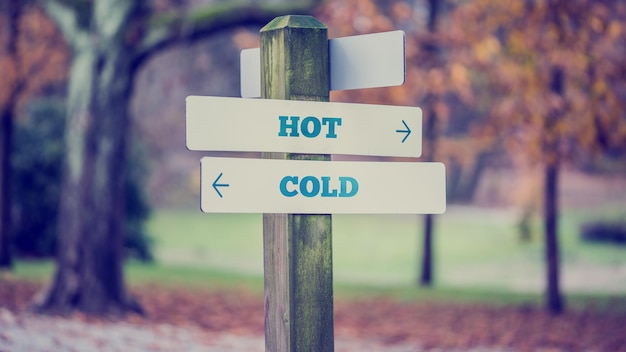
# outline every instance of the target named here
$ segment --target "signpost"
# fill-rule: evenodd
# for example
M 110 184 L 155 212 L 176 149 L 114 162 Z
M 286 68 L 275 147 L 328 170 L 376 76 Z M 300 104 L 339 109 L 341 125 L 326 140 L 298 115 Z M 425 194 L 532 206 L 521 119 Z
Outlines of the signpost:
M 442 214 L 446 208 L 445 167 L 440 163 L 391 162 L 330 162 L 330 154 L 343 154 L 404 157 L 419 157 L 421 153 L 421 112 L 420 108 L 360 104 L 328 103 L 330 89 L 353 89 L 401 85 L 405 77 L 404 32 L 398 31 L 328 40 L 326 26 L 310 16 L 283 16 L 273 20 L 261 30 L 261 49 L 243 50 L 241 55 L 242 97 L 263 97 L 263 100 L 191 96 L 187 98 L 187 147 L 192 150 L 233 151 L 263 151 L 263 159 L 245 159 L 204 157 L 201 162 L 201 207 L 204 212 L 227 213 L 263 213 L 265 308 L 265 351 L 334 351 L 331 213 L 401 213 Z
M 417 157 L 421 156 L 421 109 L 416 107 L 278 100 L 190 96 L 186 100 L 187 146 L 190 150 L 234 151 L 253 151 L 305 153 Z
M 327 212 L 316 215 L 307 215 L 290 213 L 263 213 L 265 317 L 265 337 L 266 351 L 334 351 L 334 342 L 331 215 Z M 261 52 L 261 98 L 268 99 L 299 100 L 329 102 L 329 78 L 328 39 L 326 26 L 310 16 L 285 16 L 274 19 L 260 30 Z M 330 161 L 330 154 L 305 154 L 265 153 L 263 157 L 277 159 L 319 160 Z
M 201 210 L 210 213 L 288 213 L 309 214 L 332 213 L 407 214 L 442 214 L 445 210 L 445 169 L 442 163 L 387 162 L 385 163 L 340 161 L 299 161 L 204 157 L 201 162 Z

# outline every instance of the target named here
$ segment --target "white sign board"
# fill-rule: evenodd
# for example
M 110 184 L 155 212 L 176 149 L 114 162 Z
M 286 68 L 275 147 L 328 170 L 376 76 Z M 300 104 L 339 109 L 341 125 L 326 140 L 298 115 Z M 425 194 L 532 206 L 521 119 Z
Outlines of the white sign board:
M 405 34 L 402 30 L 330 39 L 329 44 L 330 90 L 345 90 L 395 86 L 402 85 L 405 80 Z M 260 48 L 242 50 L 240 56 L 241 72 L 241 97 L 256 98 L 261 96 L 261 84 L 260 79 L 261 75 Z
M 186 143 L 189 150 L 218 151 L 254 151 L 325 154 L 341 154 L 406 157 L 419 157 L 421 154 L 422 110 L 416 107 L 278 100 L 196 96 L 189 96 L 186 100 Z
M 311 161 L 229 158 L 204 157 L 201 161 L 201 208 L 204 213 L 286 213 L 309 214 L 352 213 L 381 214 L 441 214 L 446 210 L 445 166 L 441 163 L 391 162 L 385 163 L 367 162 Z

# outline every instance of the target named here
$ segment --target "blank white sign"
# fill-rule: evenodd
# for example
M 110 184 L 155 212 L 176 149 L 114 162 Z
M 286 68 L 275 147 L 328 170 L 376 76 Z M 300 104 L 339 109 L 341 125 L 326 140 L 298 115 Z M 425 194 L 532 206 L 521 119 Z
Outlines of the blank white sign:
M 405 33 L 401 31 L 386 32 L 330 39 L 329 42 L 330 90 L 346 90 L 395 86 L 402 85 L 405 80 Z M 260 48 L 242 50 L 240 55 L 241 71 L 241 97 L 256 98 L 261 97 L 261 85 Z

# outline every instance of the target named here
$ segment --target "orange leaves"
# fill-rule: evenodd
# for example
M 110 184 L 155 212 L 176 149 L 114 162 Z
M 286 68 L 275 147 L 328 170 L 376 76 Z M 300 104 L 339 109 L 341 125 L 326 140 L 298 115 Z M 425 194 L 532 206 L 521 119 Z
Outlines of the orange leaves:
M 531 302 L 521 306 L 492 306 L 485 304 L 477 304 L 422 300 L 418 302 L 400 301 L 388 298 L 373 298 L 349 301 L 340 299 L 335 302 L 334 315 L 335 339 L 354 338 L 370 341 L 381 341 L 387 344 L 407 343 L 414 344 L 414 350 L 464 350 L 561 351 L 626 351 L 626 336 L 624 332 L 626 317 L 623 311 L 626 301 L 623 297 L 602 301 L 603 306 L 609 302 L 614 310 L 607 308 L 603 313 L 590 308 L 572 311 L 557 317 L 552 316 Z M 207 289 L 146 285 L 134 287 L 134 293 L 138 295 L 147 312 L 147 317 L 129 316 L 116 321 L 150 325 L 167 324 L 178 326 L 195 326 L 208 333 L 227 333 L 235 335 L 263 335 L 263 296 L 259 293 L 252 293 L 234 289 Z M 0 307 L 15 313 L 22 312 L 42 285 L 13 279 L 5 280 L 0 279 Z M 73 315 L 66 319 L 84 320 L 85 316 Z
M 609 23 L 606 33 L 607 32 L 608 39 L 615 40 L 619 38 L 624 35 L 623 34 L 624 29 L 623 28 L 625 24 L 619 22 L 615 20 L 614 20 Z
M 248 30 L 243 29 L 237 30 L 233 36 L 233 40 L 236 46 L 241 49 L 256 48 L 260 47 L 260 38 L 258 33 L 254 33 Z
M 458 63 L 452 63 L 449 68 L 449 77 L 451 89 L 456 92 L 464 103 L 472 103 L 473 99 L 474 99 L 472 91 L 471 80 L 469 70 L 465 66 Z
M 425 82 L 427 85 L 427 92 L 433 94 L 439 95 L 443 94 L 446 88 L 446 79 L 444 70 L 439 68 L 435 68 L 426 72 L 425 78 Z
M 24 21 L 22 25 L 23 38 L 19 41 L 20 45 L 21 58 L 24 62 L 22 74 L 31 76 L 30 79 L 33 79 L 36 71 L 37 81 L 32 85 L 41 87 L 54 81 L 64 80 L 67 75 L 67 69 L 69 58 L 69 52 L 62 37 L 50 19 L 48 19 L 41 9 L 34 9 L 24 16 Z
M 547 0 L 487 0 L 457 1 L 452 10 L 439 12 L 437 32 L 429 32 L 423 19 L 429 9 L 404 1 L 384 2 L 347 0 L 329 2 L 322 10 L 322 20 L 331 28 L 341 28 L 341 35 L 358 34 L 365 22 L 358 24 L 354 19 L 366 17 L 371 23 L 366 26 L 372 31 L 384 29 L 390 21 L 398 28 L 407 28 L 407 58 L 406 84 L 400 88 L 339 93 L 343 100 L 423 105 L 426 100 L 441 104 L 431 108 L 446 116 L 449 109 L 441 106 L 453 96 L 472 108 L 489 112 L 491 120 L 482 122 L 497 125 L 497 134 L 521 139 L 511 145 L 532 155 L 539 155 L 548 141 L 559 141 L 556 152 L 564 156 L 578 154 L 577 149 L 597 149 L 598 135 L 613 145 L 626 144 L 624 112 L 626 108 L 626 2 L 584 0 L 555 2 Z M 562 72 L 562 88 L 555 90 L 553 75 L 554 70 Z M 380 21 L 384 13 L 388 21 Z
M 404 2 L 397 2 L 390 6 L 392 6 L 392 11 L 393 17 L 401 21 L 410 20 L 412 17 L 413 12 L 413 8 L 408 4 Z
M 0 106 L 4 105 L 11 96 L 11 91 L 16 84 L 18 76 L 17 73 L 17 69 L 15 61 L 12 58 L 5 55 L 1 55 L 0 58 L 0 69 L 1 73 L 0 86 Z
M 463 3 L 455 12 L 453 24 L 460 27 L 459 21 L 472 19 L 479 22 L 465 26 L 467 36 L 455 42 L 460 50 L 454 51 L 455 60 L 462 60 L 486 80 L 492 102 L 491 114 L 502 130 L 509 130 L 521 142 L 511 144 L 536 157 L 546 151 L 533 150 L 532 145 L 543 147 L 556 143 L 557 149 L 553 151 L 563 156 L 576 154 L 578 148 L 592 150 L 596 148 L 598 128 L 602 128 L 612 144 L 618 143 L 621 126 L 626 125 L 623 118 L 626 96 L 626 71 L 623 64 L 626 53 L 626 37 L 623 29 L 626 24 L 626 5 L 587 0 L 553 3 L 546 0 L 538 0 L 530 2 L 518 1 L 501 2 L 496 0 L 481 0 Z M 555 69 L 563 71 L 562 89 L 555 89 L 552 78 Z
M 373 89 L 333 93 L 333 99 L 364 102 L 422 106 L 428 96 L 433 104 L 430 108 L 437 113 L 438 117 L 445 120 L 450 113 L 445 96 L 457 94 L 463 102 L 473 100 L 470 75 L 464 64 L 459 62 L 448 66 L 444 60 L 447 50 L 452 40 L 438 32 L 429 32 L 426 25 L 428 7 L 405 1 L 391 1 L 387 2 L 367 0 L 328 1 L 321 9 L 318 18 L 328 25 L 331 37 L 344 36 L 399 29 L 404 29 L 406 33 L 406 51 L 407 63 L 405 84 L 400 87 Z M 498 50 L 496 40 L 486 44 L 486 55 L 491 55 L 491 51 Z M 439 28 L 449 28 L 445 23 L 440 23 Z M 438 21 L 443 21 L 444 17 L 440 13 Z
M 387 31 L 395 29 L 391 20 L 381 13 L 377 6 L 377 2 L 370 0 L 362 0 L 358 1 L 337 1 L 327 2 L 320 10 L 317 16 L 322 22 L 328 24 L 329 34 L 330 38 Z
M 0 87 L 0 104 L 8 104 L 7 99 L 18 99 L 22 101 L 27 97 L 31 96 L 47 86 L 62 81 L 66 78 L 69 53 L 55 27 L 40 8 L 32 5 L 24 5 L 19 17 L 11 20 L 17 21 L 17 31 L 14 38 L 2 38 L 6 40 L 16 40 L 15 52 L 9 52 L 4 45 L 0 51 L 0 69 L 3 73 L 3 81 Z M 9 20 L 0 13 L 0 26 L 6 26 Z
M 335 319 L 337 335 L 349 335 L 370 339 L 374 338 L 384 340 L 391 344 L 401 342 L 413 342 L 418 350 L 450 349 L 455 350 L 496 349 L 525 351 L 540 350 L 554 350 L 558 351 L 575 350 L 625 350 L 617 343 L 624 343 L 624 336 L 620 333 L 623 317 L 608 316 L 604 317 L 595 314 L 573 313 L 557 318 L 551 317 L 535 308 L 494 308 L 485 306 L 436 303 L 424 304 L 401 303 L 383 299 L 364 302 L 337 304 Z M 382 317 L 395 317 L 388 320 Z
M 500 52 L 500 45 L 497 39 L 493 36 L 489 36 L 479 41 L 472 46 L 472 52 L 473 56 L 479 63 L 483 64 L 487 64 L 492 62 Z

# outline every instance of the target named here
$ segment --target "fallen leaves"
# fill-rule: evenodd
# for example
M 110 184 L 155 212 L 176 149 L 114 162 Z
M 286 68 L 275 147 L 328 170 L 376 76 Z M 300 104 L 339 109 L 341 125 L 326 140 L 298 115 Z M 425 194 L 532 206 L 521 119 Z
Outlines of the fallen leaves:
M 601 313 L 597 310 L 571 311 L 559 316 L 553 316 L 545 312 L 542 307 L 520 306 L 500 306 L 437 302 L 401 301 L 389 298 L 356 300 L 335 299 L 335 336 L 368 340 L 377 340 L 389 345 L 398 344 L 415 344 L 416 348 L 427 350 L 442 349 L 458 349 L 463 350 L 482 347 L 520 350 L 579 351 L 583 350 L 604 351 L 626 351 L 626 313 Z M 131 316 L 124 319 L 135 324 L 168 324 L 178 326 L 196 326 L 209 333 L 227 333 L 235 335 L 264 335 L 263 295 L 243 290 L 167 288 L 152 285 L 133 288 L 133 293 L 138 296 L 147 313 L 147 317 Z M 14 279 L 1 279 L 0 284 L 0 307 L 16 313 L 25 310 L 33 296 L 40 288 L 40 284 Z M 70 319 L 94 319 L 77 315 Z

